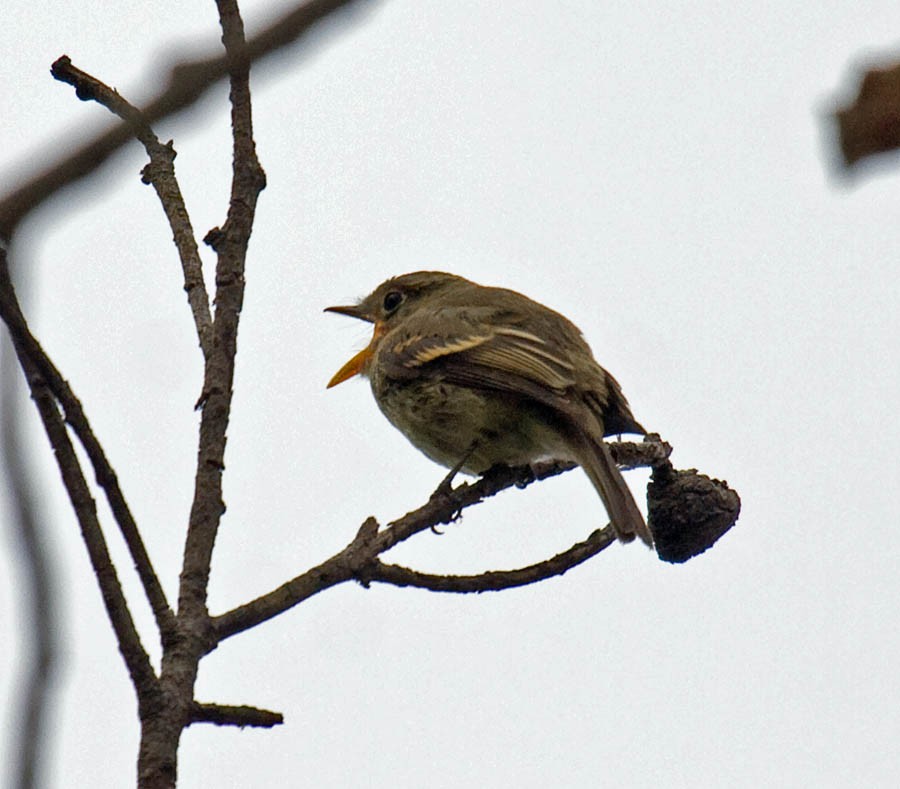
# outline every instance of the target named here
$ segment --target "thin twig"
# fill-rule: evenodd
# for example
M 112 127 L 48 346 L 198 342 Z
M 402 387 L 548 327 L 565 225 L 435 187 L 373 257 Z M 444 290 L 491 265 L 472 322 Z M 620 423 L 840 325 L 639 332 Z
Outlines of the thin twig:
M 236 706 L 194 702 L 191 708 L 188 725 L 196 723 L 209 723 L 222 726 L 227 726 L 270 728 L 284 723 L 284 719 L 281 713 L 244 705 Z
M 592 532 L 586 540 L 551 558 L 519 569 L 500 571 L 492 571 L 471 575 L 440 575 L 424 573 L 397 565 L 387 564 L 376 561 L 365 567 L 359 579 L 366 586 L 371 582 L 380 582 L 402 587 L 410 586 L 438 592 L 469 593 L 479 593 L 489 591 L 499 591 L 538 582 L 564 573 L 594 556 L 616 541 L 616 535 L 611 526 Z
M 150 161 L 143 171 L 143 180 L 154 187 L 167 218 L 182 265 L 184 284 L 201 348 L 205 358 L 211 353 L 212 325 L 208 295 L 203 275 L 202 264 L 196 239 L 174 169 L 175 152 L 171 142 L 165 144 L 161 143 L 142 113 L 106 84 L 72 65 L 70 58 L 63 56 L 51 66 L 51 74 L 57 79 L 73 86 L 77 96 L 83 100 L 94 100 L 125 121 L 146 150 Z

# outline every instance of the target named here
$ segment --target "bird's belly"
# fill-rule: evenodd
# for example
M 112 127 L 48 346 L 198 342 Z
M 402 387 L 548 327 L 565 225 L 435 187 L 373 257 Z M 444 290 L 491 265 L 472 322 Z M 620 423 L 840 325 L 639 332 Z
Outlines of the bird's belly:
M 392 424 L 408 438 L 410 442 L 432 460 L 447 467 L 452 467 L 463 461 L 462 471 L 479 475 L 496 464 L 522 465 L 544 458 L 572 459 L 566 444 L 544 409 L 515 396 L 501 392 L 474 389 L 432 380 L 397 383 L 373 380 L 373 392 L 381 410 Z

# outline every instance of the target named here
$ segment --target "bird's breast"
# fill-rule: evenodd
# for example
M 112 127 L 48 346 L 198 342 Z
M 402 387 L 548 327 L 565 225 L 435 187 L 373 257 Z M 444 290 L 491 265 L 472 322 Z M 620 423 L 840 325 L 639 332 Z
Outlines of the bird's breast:
M 497 464 L 522 465 L 544 458 L 572 459 L 558 428 L 540 406 L 504 392 L 477 389 L 448 383 L 437 378 L 419 378 L 406 382 L 386 379 L 375 372 L 370 378 L 374 396 L 380 408 L 390 422 L 408 438 L 410 442 L 432 460 L 447 467 L 453 467 L 466 458 L 462 471 L 478 474 Z

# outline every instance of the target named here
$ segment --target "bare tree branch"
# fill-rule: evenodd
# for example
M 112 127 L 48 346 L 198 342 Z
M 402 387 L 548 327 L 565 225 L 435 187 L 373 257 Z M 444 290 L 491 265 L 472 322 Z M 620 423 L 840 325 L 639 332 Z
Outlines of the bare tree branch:
M 40 766 L 47 761 L 45 727 L 53 678 L 56 672 L 59 632 L 55 576 L 38 512 L 34 483 L 27 473 L 23 436 L 23 422 L 16 402 L 15 391 L 18 380 L 15 357 L 11 344 L 4 341 L 0 347 L 0 438 L 12 509 L 9 525 L 12 539 L 20 548 L 22 581 L 16 588 L 22 601 L 21 616 L 28 644 L 19 657 L 20 677 L 13 685 L 17 690 L 17 698 L 6 713 L 12 716 L 9 727 L 16 740 L 11 750 L 15 765 L 14 785 L 20 789 L 29 789 L 43 785 Z
M 179 643 L 164 651 L 160 683 L 168 705 L 142 717 L 142 732 L 138 763 L 139 786 L 160 787 L 172 785 L 176 773 L 178 745 L 182 729 L 190 723 L 199 660 L 209 650 L 211 625 L 206 603 L 212 553 L 225 504 L 222 498 L 222 474 L 232 398 L 239 318 L 243 302 L 245 261 L 258 197 L 265 185 L 265 175 L 255 153 L 249 83 L 250 66 L 242 22 L 236 0 L 217 0 L 231 88 L 233 152 L 232 190 L 225 225 L 208 232 L 205 241 L 217 252 L 215 311 L 212 326 L 212 346 L 205 363 L 203 393 L 197 406 L 202 409 L 194 494 L 187 529 L 179 587 L 178 623 Z
M 266 181 L 255 154 L 250 111 L 249 66 L 252 61 L 301 36 L 321 17 L 352 2 L 312 1 L 298 7 L 247 45 L 235 0 L 220 0 L 219 5 L 226 55 L 174 69 L 170 88 L 142 114 L 101 82 L 74 68 L 66 57 L 56 61 L 53 75 L 74 85 L 80 99 L 94 98 L 125 119 L 125 124 L 104 135 L 0 201 L 0 238 L 10 238 L 20 220 L 53 192 L 94 169 L 134 134 L 143 142 L 151 159 L 143 174 L 159 194 L 181 253 L 186 286 L 205 362 L 197 478 L 179 590 L 179 612 L 176 619 L 164 598 L 114 475 L 73 393 L 30 333 L 18 307 L 9 277 L 0 278 L 1 311 L 9 326 L 18 355 L 55 452 L 119 643 L 138 695 L 142 732 L 138 779 L 141 786 L 174 786 L 180 732 L 194 719 L 242 725 L 274 725 L 276 713 L 215 705 L 196 706 L 192 698 L 199 659 L 208 650 L 210 625 L 206 604 L 209 564 L 223 505 L 221 494 L 221 477 L 232 392 L 238 321 L 243 299 L 245 259 L 257 198 Z M 205 240 L 217 251 L 215 317 L 211 318 L 193 233 L 174 176 L 172 147 L 160 144 L 149 125 L 157 118 L 186 106 L 226 73 L 230 75 L 234 145 L 234 175 L 228 217 L 222 228 L 211 231 Z M 85 447 L 135 559 L 163 637 L 163 663 L 159 682 L 141 644 L 108 553 L 92 500 L 56 401 L 66 409 L 66 417 Z
M 202 413 L 195 491 L 188 528 L 179 596 L 179 615 L 207 619 L 206 600 L 210 561 L 220 518 L 224 510 L 221 489 L 227 428 L 230 412 L 238 327 L 244 292 L 244 267 L 258 196 L 265 185 L 265 175 L 258 161 L 253 140 L 249 87 L 249 66 L 244 48 L 242 24 L 235 0 L 219 0 L 218 5 L 228 59 L 234 69 L 231 79 L 232 121 L 234 144 L 232 192 L 227 219 L 222 228 L 210 231 L 206 240 L 216 251 L 218 258 L 216 277 L 217 284 L 213 352 L 206 364 L 203 393 L 201 400 Z
M 378 577 L 378 565 L 373 565 L 376 557 L 403 541 L 424 530 L 455 521 L 464 509 L 513 486 L 524 487 L 536 481 L 560 474 L 573 468 L 575 464 L 550 461 L 529 467 L 495 467 L 473 483 L 464 483 L 453 489 L 450 484 L 452 477 L 448 477 L 423 506 L 407 514 L 379 531 L 375 518 L 369 518 L 349 545 L 333 557 L 253 601 L 213 618 L 215 643 L 251 628 L 280 614 L 315 594 L 337 584 L 353 579 L 384 580 Z M 640 444 L 629 442 L 609 444 L 615 460 L 625 466 L 650 465 L 664 462 L 671 451 L 669 445 L 656 438 Z M 580 555 L 579 545 L 562 554 L 566 559 L 552 558 L 548 568 L 545 561 L 525 570 L 534 574 L 534 581 L 545 570 L 548 576 L 561 573 L 564 563 Z M 583 545 L 598 546 L 602 539 L 593 535 Z M 521 574 L 525 571 L 507 571 Z
M 149 698 L 156 689 L 157 679 L 136 629 L 105 542 L 96 512 L 96 507 L 68 434 L 54 395 L 30 352 L 36 343 L 28 331 L 10 280 L 6 250 L 0 244 L 0 315 L 8 326 L 16 353 L 53 449 L 71 503 L 79 522 L 82 534 L 119 647 L 140 700 Z
M 40 376 L 43 383 L 63 407 L 66 421 L 71 425 L 90 460 L 98 483 L 104 491 L 114 517 L 129 551 L 164 640 L 174 632 L 174 617 L 129 507 L 119 486 L 117 477 L 89 423 L 80 402 L 58 370 L 31 333 L 19 306 L 4 257 L 0 270 L 0 315 L 6 323 L 20 359 L 26 357 Z
M 354 539 L 347 547 L 331 558 L 251 602 L 238 607 L 212 620 L 215 639 L 210 645 L 210 650 L 224 639 L 251 628 L 284 612 L 317 593 L 338 584 L 352 579 L 377 553 L 371 545 L 378 528 L 377 522 L 371 517 L 362 526 Z M 422 529 L 428 528 L 428 523 L 422 523 Z
M 530 467 L 495 467 L 474 482 L 451 488 L 449 476 L 424 505 L 380 530 L 374 518 L 366 520 L 350 545 L 328 560 L 254 600 L 213 618 L 214 638 L 209 647 L 272 618 L 321 591 L 354 578 L 364 584 L 374 581 L 427 588 L 436 591 L 475 592 L 511 588 L 560 574 L 605 549 L 612 540 L 608 528 L 594 532 L 585 541 L 552 558 L 518 570 L 488 572 L 469 576 L 437 576 L 378 562 L 377 556 L 421 531 L 454 521 L 466 507 L 472 506 L 512 486 L 523 487 L 574 468 L 574 464 L 550 461 Z M 727 484 L 690 471 L 675 471 L 667 460 L 672 448 L 653 434 L 643 443 L 621 442 L 608 445 L 617 463 L 624 467 L 653 466 L 655 481 L 648 520 L 655 539 L 659 537 L 659 556 L 666 561 L 683 561 L 706 550 L 736 522 L 740 509 L 740 498 Z

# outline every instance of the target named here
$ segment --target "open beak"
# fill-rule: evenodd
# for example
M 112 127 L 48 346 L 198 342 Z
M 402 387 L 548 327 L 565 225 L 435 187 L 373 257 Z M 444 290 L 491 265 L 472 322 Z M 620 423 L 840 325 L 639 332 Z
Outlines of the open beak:
M 327 307 L 325 311 L 341 314 L 370 322 L 375 323 L 373 335 L 368 346 L 356 354 L 337 371 L 328 383 L 326 388 L 331 388 L 362 372 L 368 362 L 374 354 L 378 342 L 385 332 L 384 325 L 378 323 L 358 306 L 341 306 Z

